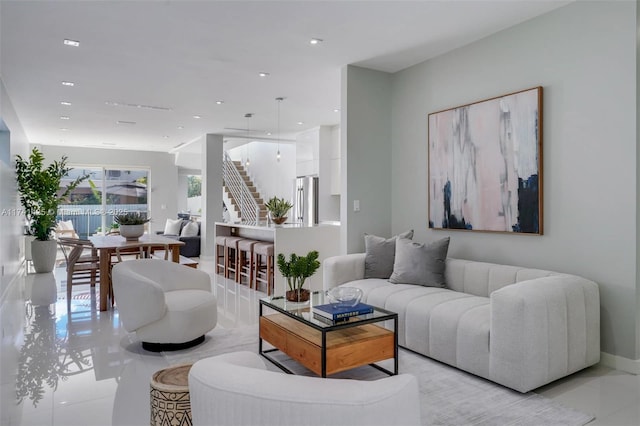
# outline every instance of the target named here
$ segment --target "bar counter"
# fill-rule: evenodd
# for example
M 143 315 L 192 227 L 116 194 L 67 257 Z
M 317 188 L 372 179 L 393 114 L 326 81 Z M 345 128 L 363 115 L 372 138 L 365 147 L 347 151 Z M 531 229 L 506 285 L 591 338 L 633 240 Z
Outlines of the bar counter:
M 305 255 L 312 250 L 317 250 L 319 254 L 319 260 L 321 264 L 325 258 L 339 254 L 340 226 L 324 224 L 311 226 L 300 224 L 288 224 L 276 225 L 265 222 L 255 222 L 235 223 L 215 222 L 215 236 L 235 236 L 257 240 L 273 242 L 275 257 L 281 252 L 288 258 L 291 253 L 295 253 L 299 255 Z M 314 290 L 322 290 L 322 265 L 316 273 L 305 282 L 305 287 Z M 283 295 L 286 289 L 286 282 L 280 273 L 276 264 L 274 280 L 274 294 Z

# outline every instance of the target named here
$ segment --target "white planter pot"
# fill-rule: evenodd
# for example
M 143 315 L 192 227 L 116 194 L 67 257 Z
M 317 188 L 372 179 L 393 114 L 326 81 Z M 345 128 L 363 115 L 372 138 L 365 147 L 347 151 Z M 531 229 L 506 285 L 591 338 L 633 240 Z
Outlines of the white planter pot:
M 126 238 L 127 241 L 137 241 L 144 233 L 144 223 L 139 225 L 120 225 L 119 230 L 120 228 L 120 235 Z
M 38 240 L 33 240 L 31 243 L 31 254 L 34 268 L 36 273 L 48 273 L 53 271 L 55 263 L 57 251 L 57 241 L 55 240 L 42 241 Z

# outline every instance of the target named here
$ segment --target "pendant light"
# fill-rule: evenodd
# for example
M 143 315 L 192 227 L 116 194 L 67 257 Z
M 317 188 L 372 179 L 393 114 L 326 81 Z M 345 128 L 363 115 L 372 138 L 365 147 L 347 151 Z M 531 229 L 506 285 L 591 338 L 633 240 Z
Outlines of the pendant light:
M 245 118 L 247 118 L 247 132 L 248 136 L 250 136 L 250 132 L 249 119 L 252 118 L 253 114 L 251 113 L 247 113 L 246 115 L 245 113 Z M 247 146 L 247 153 L 246 158 L 245 167 L 249 167 L 250 166 L 249 151 L 249 147 L 250 141 L 249 141 L 246 146 Z
M 280 107 L 281 101 L 285 98 L 281 97 L 276 98 L 276 99 L 278 107 L 277 110 L 277 154 L 276 159 L 277 157 L 277 162 L 280 162 L 281 157 L 280 150 Z

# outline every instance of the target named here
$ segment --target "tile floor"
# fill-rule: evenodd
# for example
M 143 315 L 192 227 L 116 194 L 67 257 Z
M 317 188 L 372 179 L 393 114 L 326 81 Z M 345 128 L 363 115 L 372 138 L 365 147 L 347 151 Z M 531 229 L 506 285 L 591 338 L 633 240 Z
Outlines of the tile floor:
M 163 355 L 146 352 L 121 326 L 117 311 L 96 312 L 95 294 L 86 285 L 74 289 L 70 312 L 66 308 L 66 293 L 62 279 L 65 270 L 58 269 L 52 274 L 27 274 L 11 288 L 0 312 L 2 335 L 0 351 L 0 424 L 4 426 L 22 425 L 59 426 L 119 425 L 134 426 L 149 424 L 149 379 L 154 372 L 169 365 Z M 570 407 L 595 414 L 597 418 L 591 425 L 640 425 L 640 377 L 597 366 L 541 388 L 537 392 Z M 226 329 L 257 323 L 257 300 L 265 295 L 238 285 L 210 272 L 218 303 L 218 325 Z M 213 265 L 200 264 L 203 270 L 210 271 Z

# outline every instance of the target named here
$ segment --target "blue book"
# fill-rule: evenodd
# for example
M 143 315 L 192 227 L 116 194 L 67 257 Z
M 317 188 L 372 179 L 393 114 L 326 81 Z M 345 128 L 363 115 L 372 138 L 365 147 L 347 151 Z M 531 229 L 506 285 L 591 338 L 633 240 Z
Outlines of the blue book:
M 354 306 L 345 306 L 338 303 L 330 303 L 328 304 L 313 306 L 313 313 L 334 321 L 337 320 L 349 318 L 349 317 L 373 313 L 374 309 L 372 306 L 363 303 L 359 303 Z

